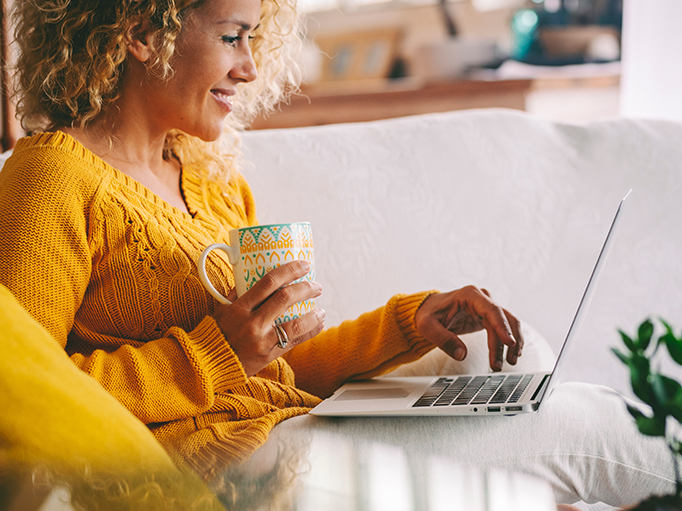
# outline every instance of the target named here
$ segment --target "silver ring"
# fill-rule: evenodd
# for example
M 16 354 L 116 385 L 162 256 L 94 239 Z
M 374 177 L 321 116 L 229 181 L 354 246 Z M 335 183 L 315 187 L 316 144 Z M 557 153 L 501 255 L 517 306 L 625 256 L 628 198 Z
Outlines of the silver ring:
M 288 336 L 286 332 L 280 324 L 275 324 L 274 327 L 278 340 L 278 346 L 282 349 L 286 349 L 289 342 Z

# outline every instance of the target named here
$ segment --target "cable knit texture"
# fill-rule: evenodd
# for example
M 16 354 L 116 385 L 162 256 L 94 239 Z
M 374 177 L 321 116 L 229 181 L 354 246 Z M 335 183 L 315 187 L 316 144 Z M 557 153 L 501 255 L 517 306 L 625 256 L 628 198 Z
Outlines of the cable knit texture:
M 168 204 L 139 183 L 104 162 L 71 137 L 60 132 L 39 134 L 20 141 L 0 174 L 0 282 L 7 286 L 23 305 L 51 333 L 77 366 L 94 378 L 147 426 L 178 462 L 188 463 L 207 478 L 225 462 L 245 459 L 266 440 L 271 427 L 287 418 L 305 413 L 345 381 L 378 375 L 427 353 L 433 346 L 416 333 L 413 315 L 429 293 L 393 297 L 386 306 L 328 330 L 271 363 L 255 377 L 247 378 L 240 362 L 211 316 L 218 305 L 200 284 L 196 264 L 202 249 L 213 242 L 229 243 L 228 230 L 257 223 L 252 193 L 242 176 L 225 186 L 209 180 L 199 169 L 183 168 L 181 186 L 189 214 Z M 225 295 L 234 285 L 231 267 L 219 251 L 214 251 L 208 260 L 209 277 Z

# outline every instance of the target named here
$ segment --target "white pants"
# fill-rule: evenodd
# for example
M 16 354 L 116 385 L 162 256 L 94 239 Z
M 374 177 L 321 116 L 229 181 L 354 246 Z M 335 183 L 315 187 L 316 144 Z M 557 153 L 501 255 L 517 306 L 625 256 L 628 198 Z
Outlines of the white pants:
M 580 383 L 567 383 L 557 387 L 537 413 L 497 417 L 329 418 L 304 416 L 284 421 L 273 430 L 269 443 L 280 439 L 323 432 L 338 439 L 338 443 L 376 441 L 403 447 L 410 457 L 437 455 L 465 465 L 474 465 L 483 469 L 498 468 L 530 474 L 549 482 L 559 503 L 572 503 L 583 499 L 586 503 L 601 502 L 616 506 L 632 505 L 653 494 L 674 492 L 674 475 L 671 457 L 662 439 L 643 436 L 639 433 L 626 409 L 623 398 L 608 388 Z
M 615 506 L 632 505 L 653 494 L 674 492 L 674 471 L 670 454 L 661 438 L 645 437 L 639 433 L 626 409 L 624 398 L 605 387 L 579 383 L 569 383 L 557 386 L 538 412 L 510 417 L 432 417 L 329 419 L 307 416 L 290 419 L 275 427 L 260 455 L 281 450 L 282 441 L 295 441 L 300 446 L 309 442 L 311 434 L 321 433 L 339 444 L 355 443 L 354 449 L 361 449 L 369 441 L 400 446 L 411 460 L 436 455 L 464 465 L 474 465 L 483 469 L 497 468 L 530 474 L 549 482 L 559 503 L 572 503 L 582 500 L 588 503 L 602 502 Z M 488 358 L 484 332 L 467 336 L 469 354 L 464 362 L 457 362 L 436 350 L 417 362 L 400 367 L 390 376 L 413 376 L 431 374 L 458 374 L 487 371 Z M 531 371 L 551 370 L 555 358 L 550 347 L 529 325 L 523 324 L 526 346 L 517 366 L 504 366 L 505 371 Z

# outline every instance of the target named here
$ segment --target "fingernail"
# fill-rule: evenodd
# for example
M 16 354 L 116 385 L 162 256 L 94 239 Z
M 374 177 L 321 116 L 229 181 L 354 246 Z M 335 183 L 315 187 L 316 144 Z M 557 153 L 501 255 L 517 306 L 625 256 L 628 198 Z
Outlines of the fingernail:
M 315 309 L 315 311 L 317 315 L 319 321 L 323 321 L 325 319 L 326 315 L 326 311 L 322 309 Z
M 455 359 L 459 361 L 463 360 L 465 356 L 465 352 L 464 348 L 460 347 L 459 347 L 455 349 L 454 354 L 453 354 Z
M 307 272 L 309 272 L 311 268 L 311 266 L 309 262 L 305 261 L 300 261 L 301 265 L 301 268 Z
M 322 294 L 322 291 L 323 289 L 321 284 L 317 282 L 315 282 L 314 285 L 315 289 L 317 290 L 319 294 Z

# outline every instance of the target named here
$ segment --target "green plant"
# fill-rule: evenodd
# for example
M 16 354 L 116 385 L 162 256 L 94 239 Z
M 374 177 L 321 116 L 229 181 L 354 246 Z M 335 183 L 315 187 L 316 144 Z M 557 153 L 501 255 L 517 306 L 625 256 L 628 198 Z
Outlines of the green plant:
M 664 332 L 656 337 L 654 323 L 648 318 L 638 328 L 636 337 L 631 337 L 619 329 L 626 351 L 613 348 L 615 355 L 629 368 L 632 388 L 635 395 L 649 407 L 648 413 L 628 404 L 628 410 L 635 420 L 638 428 L 642 434 L 650 436 L 659 436 L 664 438 L 671 453 L 676 477 L 676 491 L 674 497 L 675 505 L 682 500 L 682 481 L 680 475 L 680 461 L 682 457 L 682 442 L 672 434 L 672 428 L 666 427 L 669 419 L 682 423 L 682 385 L 674 379 L 662 374 L 653 366 L 654 358 L 661 347 L 665 347 L 673 361 L 682 366 L 682 335 L 677 338 L 672 327 L 664 319 L 659 319 Z M 674 502 L 669 497 L 667 503 Z

